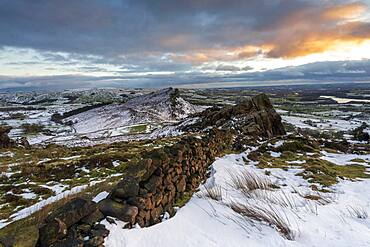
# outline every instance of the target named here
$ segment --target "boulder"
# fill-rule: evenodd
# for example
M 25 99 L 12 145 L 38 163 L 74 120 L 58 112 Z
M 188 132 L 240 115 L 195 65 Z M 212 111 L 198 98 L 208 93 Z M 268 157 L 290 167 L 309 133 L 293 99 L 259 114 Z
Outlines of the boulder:
M 56 242 L 59 239 L 63 239 L 67 235 L 69 227 L 78 222 L 83 218 L 93 213 L 96 209 L 96 204 L 93 202 L 89 202 L 81 198 L 77 198 L 67 203 L 48 216 L 45 221 L 45 223 L 39 230 L 39 246 L 44 247 L 49 246 Z
M 98 236 L 91 238 L 88 242 L 88 246 L 95 247 L 102 246 L 104 242 L 104 238 L 100 236 Z
M 34 225 L 24 226 L 24 222 L 21 220 L 10 224 L 0 230 L 0 247 L 12 247 L 16 246 L 27 247 L 32 247 L 36 246 L 38 240 L 39 234 L 38 228 L 37 225 Z
M 98 225 L 95 225 L 93 229 L 91 231 L 91 235 L 94 237 L 102 237 L 104 238 L 108 236 L 109 234 L 109 230 L 106 229 L 105 225 L 101 224 L 96 224 Z
M 97 208 L 97 207 L 96 203 L 80 198 L 75 198 L 61 207 L 56 210 L 56 211 L 52 213 L 46 218 L 46 222 L 49 223 L 55 221 L 55 219 L 58 219 L 64 223 L 67 227 L 68 228 L 79 221 L 83 218 L 93 213 Z
M 113 198 L 126 199 L 130 197 L 134 197 L 138 195 L 139 193 L 139 184 L 135 178 L 130 176 L 127 176 L 117 184 L 117 185 L 113 190 L 111 193 L 111 194 Z
M 65 239 L 67 240 L 63 240 L 58 242 L 53 245 L 53 247 L 68 247 L 66 246 L 71 247 L 84 247 L 84 244 L 82 240 L 76 239 Z
M 98 208 L 94 211 L 94 212 L 87 216 L 82 219 L 81 218 L 81 222 L 87 224 L 91 226 L 95 224 L 97 222 L 102 221 L 100 220 L 104 219 L 104 215 L 102 214 Z
M 119 219 L 125 222 L 133 223 L 135 222 L 135 218 L 138 213 L 138 207 L 123 203 L 119 203 L 113 200 L 109 199 L 104 199 L 103 201 L 99 203 L 99 210 L 106 216 L 111 216 Z

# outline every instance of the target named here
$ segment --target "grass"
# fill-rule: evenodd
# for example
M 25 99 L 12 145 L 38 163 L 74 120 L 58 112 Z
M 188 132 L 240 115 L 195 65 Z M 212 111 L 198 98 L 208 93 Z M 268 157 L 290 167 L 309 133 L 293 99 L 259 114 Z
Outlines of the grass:
M 367 163 L 364 159 L 356 158 L 351 160 L 350 161 L 350 162 L 363 163 Z
M 353 159 L 352 162 L 359 163 L 344 166 L 335 164 L 325 160 L 320 159 L 320 150 L 328 150 L 327 148 L 319 145 L 319 141 L 311 140 L 308 138 L 305 139 L 301 137 L 288 136 L 288 139 L 280 146 L 276 148 L 270 146 L 265 143 L 256 150 L 252 152 L 247 157 L 253 161 L 257 161 L 257 167 L 262 169 L 279 168 L 284 170 L 288 170 L 292 168 L 301 168 L 304 170 L 296 175 L 301 176 L 309 182 L 313 184 L 317 183 L 325 187 L 329 187 L 337 183 L 339 178 L 352 180 L 370 177 L 366 170 L 366 161 L 362 159 Z M 269 151 L 281 152 L 280 157 L 271 157 Z M 306 163 L 290 163 L 291 161 L 295 161 L 297 160 L 303 161 Z M 311 152 L 314 154 L 307 157 L 306 152 Z M 330 152 L 335 153 L 338 149 L 330 149 Z
M 271 168 L 279 168 L 285 170 L 292 168 L 292 164 L 289 164 L 285 161 L 296 160 L 303 160 L 307 162 L 303 164 L 294 164 L 294 166 L 300 167 L 304 170 L 296 175 L 301 176 L 306 179 L 311 183 L 317 183 L 322 185 L 328 187 L 337 183 L 338 182 L 338 178 L 354 180 L 360 178 L 370 178 L 370 175 L 366 173 L 366 167 L 360 164 L 355 164 L 343 166 L 332 163 L 318 158 L 304 157 L 297 157 L 294 159 L 288 158 L 287 160 L 283 155 L 278 158 L 269 158 L 265 156 L 261 157 L 257 166 L 262 169 Z
M 25 134 L 37 134 L 44 131 L 44 126 L 40 124 L 33 124 L 25 123 L 21 125 L 21 127 L 23 130 Z
M 192 196 L 191 193 L 185 192 L 184 192 L 182 196 L 175 200 L 174 205 L 174 207 L 182 207 L 190 200 Z
M 129 130 L 129 133 L 132 134 L 145 133 L 147 129 L 148 125 L 146 124 L 143 124 L 139 125 L 131 126 Z
M 251 219 L 256 221 L 265 223 L 277 229 L 286 239 L 290 240 L 294 240 L 294 233 L 291 229 L 289 223 L 285 218 L 280 215 L 276 209 L 271 206 L 265 208 L 254 205 L 244 204 L 233 202 L 229 204 L 230 208 L 239 215 L 246 220 L 251 220 Z
M 245 195 L 250 198 L 250 193 L 256 190 L 269 190 L 276 187 L 268 178 L 259 176 L 258 175 L 253 173 L 246 170 L 243 171 L 238 173 L 231 173 L 230 171 L 229 175 L 231 179 L 231 186 L 239 190 Z
M 81 197 L 87 200 L 91 200 L 99 193 L 103 191 L 110 191 L 118 182 L 120 178 L 111 178 L 103 182 L 87 188 L 87 189 L 76 194 L 70 195 L 60 200 L 42 207 L 42 208 L 28 217 L 14 222 L 5 227 L 0 230 L 0 243 L 8 241 L 10 246 L 17 246 L 21 247 L 30 246 L 34 246 L 38 238 L 38 227 L 42 224 L 49 213 L 75 198 Z
M 223 195 L 222 197 L 223 193 L 222 188 L 219 186 L 215 186 L 209 187 L 211 186 L 204 185 L 204 187 L 205 191 L 203 192 L 201 196 L 212 199 L 213 200 L 218 201 L 222 201 Z
M 27 118 L 27 116 L 25 114 L 21 113 L 12 113 L 14 114 L 10 114 L 10 119 L 14 119 L 23 120 Z
M 304 171 L 298 174 L 312 183 L 318 183 L 324 186 L 328 187 L 337 183 L 339 178 L 345 178 L 353 180 L 360 178 L 370 178 L 370 175 L 366 173 L 366 167 L 361 165 L 356 165 L 358 164 L 352 165 L 342 166 L 336 165 L 328 161 L 323 160 L 319 159 L 308 159 L 306 164 L 303 164 Z
M 124 174 L 130 163 L 139 159 L 142 153 L 153 149 L 160 145 L 167 145 L 176 141 L 176 138 L 168 138 L 152 141 L 123 142 L 119 143 L 98 145 L 90 147 L 76 147 L 72 148 L 56 145 L 49 145 L 42 147 L 31 147 L 30 149 L 14 148 L 1 150 L 14 154 L 10 156 L 0 157 L 0 171 L 7 173 L 9 177 L 2 175 L 0 177 L 0 219 L 6 219 L 12 214 L 20 209 L 18 206 L 26 207 L 38 202 L 32 199 L 25 199 L 20 196 L 22 189 L 28 188 L 37 195 L 36 200 L 41 198 L 45 199 L 55 194 L 50 190 L 41 186 L 49 183 L 54 184 L 60 183 L 68 189 L 94 181 L 100 181 L 115 174 Z M 121 165 L 114 167 L 112 161 L 118 161 Z M 72 159 L 61 159 L 68 157 L 76 156 Z M 11 191 L 14 195 L 5 195 Z

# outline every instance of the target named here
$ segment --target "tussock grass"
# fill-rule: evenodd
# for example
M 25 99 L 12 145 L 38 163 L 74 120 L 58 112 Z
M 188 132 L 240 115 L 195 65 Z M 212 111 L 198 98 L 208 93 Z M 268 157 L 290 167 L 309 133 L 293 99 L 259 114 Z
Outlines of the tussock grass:
M 242 217 L 247 220 L 252 220 L 264 223 L 269 225 L 277 229 L 279 233 L 281 233 L 286 239 L 290 240 L 294 240 L 295 234 L 290 228 L 290 224 L 287 218 L 279 214 L 278 210 L 270 205 L 266 208 L 254 205 L 251 205 L 247 203 L 243 204 L 235 202 L 230 202 L 229 206 L 232 210 Z
M 209 198 L 216 201 L 222 201 L 223 195 L 223 191 L 221 187 L 222 186 L 215 185 L 217 186 L 212 186 L 204 185 L 204 187 L 205 191 L 200 195 L 203 197 Z
M 271 180 L 265 177 L 260 176 L 256 174 L 246 170 L 243 171 L 237 173 L 233 173 L 229 172 L 229 173 L 231 180 L 230 185 L 234 188 L 241 191 L 245 196 L 250 197 L 251 197 L 251 192 L 255 191 L 256 190 L 270 190 L 277 187 L 273 184 Z

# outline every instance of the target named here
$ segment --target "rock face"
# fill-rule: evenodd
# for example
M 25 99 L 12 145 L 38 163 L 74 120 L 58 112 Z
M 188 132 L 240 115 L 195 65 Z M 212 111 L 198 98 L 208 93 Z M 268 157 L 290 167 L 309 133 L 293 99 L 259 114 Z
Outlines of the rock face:
M 6 148 L 13 147 L 15 144 L 15 142 L 9 138 L 8 134 L 12 128 L 9 126 L 0 126 L 0 148 Z
M 200 114 L 200 121 L 190 126 L 185 127 L 187 130 L 200 131 L 211 126 L 226 130 L 236 130 L 238 135 L 265 137 L 269 138 L 278 135 L 282 135 L 286 133 L 281 122 L 281 117 L 274 109 L 268 97 L 264 93 L 245 100 L 234 106 L 229 106 L 222 108 L 215 107 L 208 109 Z

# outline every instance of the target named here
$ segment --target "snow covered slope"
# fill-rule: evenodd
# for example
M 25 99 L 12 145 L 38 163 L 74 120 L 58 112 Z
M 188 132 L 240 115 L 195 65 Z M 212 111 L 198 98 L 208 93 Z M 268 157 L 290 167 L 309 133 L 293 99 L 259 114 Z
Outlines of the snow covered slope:
M 298 247 L 309 246 L 333 246 L 337 247 L 362 246 L 360 247 L 370 246 L 370 220 L 367 216 L 370 204 L 370 180 L 355 181 L 342 181 L 333 187 L 335 193 L 321 194 L 326 201 L 317 201 L 305 199 L 302 195 L 317 193 L 311 190 L 308 183 L 303 178 L 296 176 L 300 169 L 291 169 L 287 171 L 280 169 L 268 169 L 271 173 L 268 177 L 263 169 L 258 169 L 252 162 L 246 166 L 243 160 L 247 160 L 248 151 L 237 155 L 228 155 L 215 161 L 212 166 L 212 175 L 200 189 L 184 207 L 178 210 L 175 216 L 159 224 L 147 228 L 123 229 L 125 223 L 118 221 L 114 225 L 105 220 L 102 222 L 111 233 L 105 240 L 105 246 L 110 247 L 126 246 L 135 247 L 165 247 L 169 246 L 186 247 L 196 246 L 229 247 L 237 247 L 248 246 L 259 247 L 294 246 Z M 292 239 L 288 239 L 274 226 L 261 221 L 247 220 L 234 212 L 228 205 L 237 202 L 242 202 L 247 199 L 247 205 L 253 208 L 263 209 L 267 212 L 271 211 L 291 228 Z M 280 186 L 280 190 L 257 190 L 251 193 L 248 198 L 232 186 L 232 174 L 238 174 L 248 172 L 263 179 L 267 179 Z M 215 200 L 206 195 L 213 189 L 215 195 L 220 194 L 220 198 Z M 358 216 L 363 210 L 362 217 Z
M 197 113 L 200 109 L 186 101 L 179 96 L 178 90 L 170 88 L 139 96 L 132 99 L 123 104 L 113 104 L 93 109 L 65 119 L 65 122 L 72 121 L 76 132 L 81 134 L 95 132 L 115 128 L 147 123 L 157 123 L 174 122 L 182 119 L 193 113 Z

